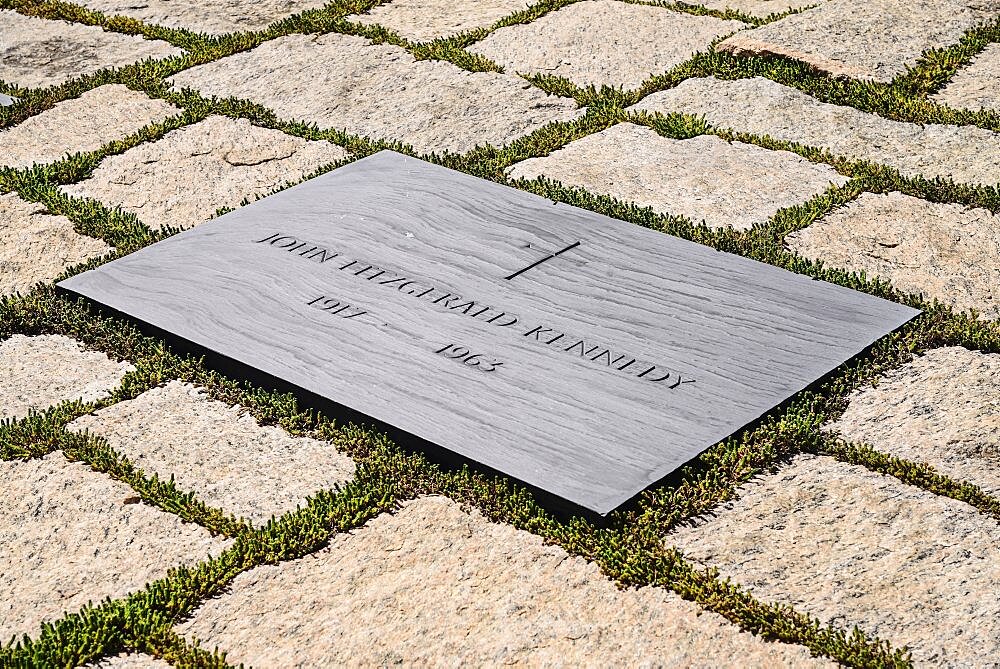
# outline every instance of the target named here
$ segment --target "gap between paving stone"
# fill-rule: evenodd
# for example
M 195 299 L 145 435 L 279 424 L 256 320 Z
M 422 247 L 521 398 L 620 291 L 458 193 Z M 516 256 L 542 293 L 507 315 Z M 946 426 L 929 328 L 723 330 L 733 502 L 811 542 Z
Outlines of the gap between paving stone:
M 702 1 L 692 0 L 691 4 L 700 5 L 712 10 L 724 11 L 728 9 L 742 12 L 748 15 L 760 18 L 765 18 L 771 15 L 782 13 L 794 9 L 800 9 L 804 7 L 821 4 L 824 0 L 708 0 Z
M 208 601 L 176 630 L 226 652 L 228 662 L 268 666 L 303 666 L 413 664 L 494 665 L 512 663 L 573 665 L 650 664 L 658 665 L 829 666 L 829 661 L 810 658 L 806 648 L 765 642 L 669 592 L 654 588 L 620 591 L 596 566 L 528 533 L 486 521 L 478 512 L 466 513 L 447 498 L 429 497 L 406 503 L 397 514 L 382 514 L 360 529 L 332 537 L 330 547 L 297 560 L 262 566 L 237 576 L 226 593 Z
M 418 42 L 428 42 L 438 38 L 444 38 L 473 29 L 488 27 L 503 18 L 530 7 L 528 0 L 395 0 L 376 6 L 364 14 L 350 15 L 347 19 L 367 26 L 380 25 L 411 41 Z
M 403 141 L 421 152 L 464 152 L 485 143 L 504 145 L 550 122 L 571 120 L 584 114 L 572 99 L 548 95 L 517 76 L 490 72 L 469 73 L 446 61 L 416 60 L 402 48 L 386 44 L 377 45 L 359 37 L 332 33 L 321 35 L 290 35 L 271 40 L 252 50 L 183 71 L 170 79 L 175 89 L 189 87 L 207 96 L 244 98 L 267 107 L 286 120 L 300 120 L 362 136 Z
M 729 143 L 712 134 L 681 140 L 662 137 L 650 128 L 629 123 L 620 123 L 605 130 L 579 139 L 544 157 L 528 159 L 509 168 L 508 175 L 513 178 L 531 179 L 542 176 L 654 209 L 658 213 L 682 215 L 697 223 L 703 221 L 712 228 L 732 227 L 740 231 L 764 223 L 781 208 L 800 204 L 834 185 L 842 186 L 849 181 L 827 165 L 816 164 L 790 152 L 769 150 L 737 142 Z
M 957 108 L 977 110 L 987 109 L 1000 112 L 1000 43 L 991 43 L 966 66 L 958 71 L 949 84 L 930 98 L 935 102 Z
M 173 380 L 165 386 L 148 391 L 133 400 L 122 402 L 75 420 L 66 427 L 72 431 L 87 431 L 107 439 L 112 447 L 149 475 L 155 472 L 162 481 L 173 477 L 179 489 L 196 493 L 201 501 L 247 519 L 259 526 L 306 503 L 307 497 L 347 482 L 354 474 L 354 463 L 330 444 L 309 438 L 294 438 L 278 427 L 262 426 L 239 406 L 231 406 L 209 399 L 196 387 Z
M 972 126 L 924 125 L 895 121 L 849 107 L 823 103 L 802 92 L 761 77 L 737 80 L 721 80 L 710 77 L 685 80 L 676 87 L 650 95 L 628 109 L 634 112 L 684 113 L 704 117 L 712 126 L 824 149 L 853 160 L 866 160 L 887 165 L 900 171 L 904 176 L 951 179 L 958 183 L 1000 185 L 1000 134 Z
M 162 660 L 158 659 L 142 654 L 123 654 L 105 658 L 92 664 L 85 665 L 85 667 L 93 667 L 96 669 L 171 669 L 172 665 Z

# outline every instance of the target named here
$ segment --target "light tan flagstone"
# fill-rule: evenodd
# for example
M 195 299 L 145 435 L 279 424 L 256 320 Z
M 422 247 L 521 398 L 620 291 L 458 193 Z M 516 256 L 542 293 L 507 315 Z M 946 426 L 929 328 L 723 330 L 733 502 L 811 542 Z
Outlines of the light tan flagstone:
M 1000 111 L 1000 43 L 991 43 L 967 66 L 959 70 L 948 85 L 931 97 L 934 101 L 954 107 L 978 110 L 984 109 Z
M 26 88 L 43 88 L 61 84 L 70 79 L 94 73 L 104 68 L 122 66 L 150 58 L 156 59 L 182 54 L 180 50 L 165 42 L 105 31 L 98 27 L 26 16 L 7 10 L 0 10 L 0 81 Z
M 211 116 L 204 120 L 170 132 L 158 141 L 140 145 L 121 154 L 105 158 L 89 179 L 64 188 L 66 194 L 96 199 L 109 206 L 133 213 L 149 227 L 158 228 L 168 225 L 187 228 L 209 220 L 219 208 L 238 206 L 243 200 L 265 195 L 285 184 L 297 181 L 321 167 L 346 157 L 344 149 L 328 142 L 310 141 L 275 130 L 254 126 L 244 119 L 235 120 L 220 116 Z
M 864 2 L 853 0 L 827 0 L 817 7 L 726 39 L 719 46 L 720 50 L 753 55 L 781 55 L 804 61 L 819 70 L 836 75 L 887 82 L 904 73 L 907 67 L 915 65 L 922 53 L 933 48 L 944 48 L 958 43 L 965 31 L 987 21 L 995 19 L 1000 9 L 1000 0 L 871 0 Z
M 978 485 L 995 496 L 1000 496 L 1000 354 L 985 354 L 958 347 L 948 347 L 930 351 L 880 379 L 877 386 L 864 388 L 852 395 L 847 411 L 829 427 L 849 440 L 864 442 L 884 452 L 906 459 L 930 464 L 946 475 Z
M 188 384 L 174 381 L 145 393 L 133 400 L 119 403 L 71 422 L 68 428 L 75 431 L 85 430 L 106 438 L 111 446 L 148 474 L 156 473 L 163 480 L 173 477 L 179 489 L 196 493 L 201 501 L 263 525 L 271 517 L 293 510 L 318 491 L 332 489 L 350 479 L 354 471 L 354 463 L 330 444 L 307 438 L 293 438 L 278 427 L 263 427 L 239 407 L 207 399 L 202 391 Z
M 80 463 L 71 463 L 58 451 L 40 459 L 25 461 L 0 461 L 0 480 L 4 480 L 4 494 L 0 496 L 0 573 L 0 637 L 6 641 L 15 635 L 36 634 L 42 621 L 52 621 L 91 602 L 96 603 L 107 597 L 121 597 L 142 588 L 148 582 L 165 576 L 168 569 L 183 563 L 189 565 L 221 552 L 230 542 L 211 536 L 207 530 L 135 500 L 133 489 Z
M 188 30 L 216 35 L 240 31 L 260 31 L 274 22 L 305 11 L 324 7 L 330 0 L 254 0 L 250 3 L 243 0 L 143 0 L 139 3 L 132 0 L 81 0 L 80 4 L 108 15 L 125 15 L 152 24 L 173 28 L 183 28 Z
M 652 75 L 661 74 L 708 47 L 714 39 L 745 27 L 744 23 L 673 11 L 665 8 L 624 2 L 617 0 L 584 0 L 569 5 L 526 24 L 518 24 L 499 29 L 467 49 L 501 64 L 507 71 L 525 74 L 541 73 L 566 77 L 579 86 L 617 86 L 635 88 Z
M 171 78 L 175 88 L 191 87 L 205 95 L 246 98 L 272 109 L 280 118 L 302 120 L 368 137 L 400 140 L 423 152 L 466 151 L 479 144 L 503 145 L 552 121 L 573 119 L 582 113 L 570 99 L 547 95 L 517 76 L 485 72 L 471 73 L 445 61 L 417 60 L 402 48 L 385 44 L 377 45 L 354 36 L 331 33 L 323 35 L 291 35 L 268 41 L 257 48 L 182 72 Z
M 692 0 L 691 4 L 701 5 L 707 8 L 721 11 L 730 10 L 740 11 L 746 14 L 757 17 L 764 18 L 774 14 L 782 13 L 791 10 L 820 4 L 826 0 L 706 0 L 702 1 Z
M 72 222 L 66 217 L 50 214 L 43 205 L 26 202 L 13 193 L 0 195 L 0 297 L 29 291 L 35 284 L 53 280 L 69 267 L 109 252 L 113 249 L 101 240 L 77 234 L 74 230 Z
M 849 180 L 828 166 L 812 163 L 793 153 L 772 151 L 737 142 L 729 143 L 715 136 L 705 135 L 683 140 L 665 138 L 645 126 L 622 123 L 575 141 L 545 157 L 531 159 L 515 164 L 508 172 L 512 178 L 534 178 L 540 175 L 643 206 L 649 206 L 658 212 L 685 216 L 697 223 L 703 221 L 713 228 L 730 227 L 743 230 L 764 222 L 780 208 L 799 204 L 833 185 L 843 185 Z
M 105 354 L 86 350 L 75 340 L 59 335 L 46 335 L 34 336 L 14 335 L 0 342 L 0 420 L 26 416 L 30 409 L 41 410 L 65 400 L 93 401 L 106 395 L 120 384 L 125 374 L 133 368 L 129 363 L 111 361 Z
M 666 543 L 680 548 L 692 560 L 719 568 L 721 577 L 733 579 L 762 600 L 787 604 L 847 630 L 854 625 L 898 647 L 910 646 L 917 666 L 981 666 L 984 659 L 1000 657 L 1000 527 L 994 517 L 982 514 L 966 504 L 907 485 L 894 478 L 826 457 L 800 456 L 782 468 L 742 486 L 737 497 L 694 525 L 683 527 L 666 536 Z
M 367 25 L 378 24 L 395 32 L 404 38 L 417 42 L 425 42 L 478 28 L 488 27 L 500 19 L 531 6 L 528 0 L 393 0 L 376 6 L 364 14 L 348 16 L 348 20 Z
M 294 561 L 258 567 L 237 577 L 226 594 L 205 603 L 177 631 L 227 652 L 227 661 L 257 666 L 414 665 L 491 665 L 510 664 L 587 666 L 634 665 L 673 666 L 776 666 L 822 664 L 803 648 L 764 642 L 710 613 L 699 614 L 697 606 L 656 588 L 622 591 L 602 575 L 596 566 L 545 543 L 539 537 L 465 513 L 445 498 L 423 498 L 406 504 L 397 514 L 383 514 L 359 530 L 333 537 L 330 548 Z
M 928 299 L 933 298 L 961 310 L 976 309 L 984 319 L 1000 320 L 1000 218 L 986 209 L 971 209 L 958 204 L 938 204 L 894 192 L 884 195 L 865 193 L 853 202 L 786 238 L 789 247 L 805 257 L 822 261 L 828 265 L 885 279 L 901 292 L 919 294 Z
M 141 654 L 135 653 L 128 654 L 124 653 L 119 655 L 103 659 L 95 663 L 86 665 L 88 667 L 94 667 L 97 669 L 169 669 L 173 666 L 165 661 Z
M 150 98 L 143 93 L 133 91 L 120 84 L 99 86 L 75 98 L 58 103 L 51 109 L 29 118 L 17 125 L 0 131 L 0 165 L 20 168 L 54 162 L 72 154 L 97 150 L 107 143 L 127 137 L 147 125 L 162 121 L 171 116 L 181 113 L 180 109 L 162 100 Z
M 760 77 L 750 79 L 722 80 L 711 78 L 688 79 L 676 87 L 650 95 L 628 110 L 667 113 L 676 112 L 702 116 L 713 126 L 826 149 L 836 155 L 890 165 L 906 176 L 940 177 L 958 182 L 992 185 L 1000 184 L 1000 134 L 972 126 L 924 125 L 895 121 L 849 107 L 823 103 L 800 91 Z

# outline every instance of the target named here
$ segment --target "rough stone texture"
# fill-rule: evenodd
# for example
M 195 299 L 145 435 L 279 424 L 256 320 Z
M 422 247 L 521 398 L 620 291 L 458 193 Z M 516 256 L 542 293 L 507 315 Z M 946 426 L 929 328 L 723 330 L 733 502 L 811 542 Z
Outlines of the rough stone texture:
M 203 605 L 178 631 L 226 651 L 228 662 L 259 666 L 470 665 L 475 666 L 509 664 L 587 666 L 635 665 L 768 666 L 810 664 L 808 652 L 800 647 L 765 643 L 731 625 L 715 614 L 698 615 L 697 607 L 668 592 L 651 588 L 621 592 L 596 567 L 530 534 L 462 512 L 455 503 L 443 498 L 425 498 L 406 504 L 398 514 L 383 514 L 355 532 L 336 536 L 327 549 L 295 561 L 260 567 L 236 577 L 228 593 Z
M 481 143 L 505 144 L 551 121 L 572 119 L 581 114 L 572 100 L 548 95 L 514 75 L 465 71 L 445 61 L 417 61 L 401 47 L 376 45 L 357 37 L 332 33 L 324 35 L 291 35 L 266 42 L 256 49 L 187 70 L 173 77 L 174 88 L 192 87 L 207 95 L 244 97 L 270 108 L 286 120 L 299 119 L 369 137 L 402 140 L 421 152 L 444 151 L 464 152 Z
M 37 633 L 39 625 L 106 597 L 121 597 L 164 575 L 171 566 L 195 563 L 206 558 L 210 551 L 217 556 L 230 542 L 211 537 L 207 530 L 142 503 L 132 503 L 135 493 L 129 486 L 96 472 L 83 464 L 70 462 L 59 452 L 32 461 L 0 461 L 0 480 L 4 480 L 4 494 L 0 496 L 0 516 L 5 520 L 0 527 L 0 638 L 7 640 L 14 635 Z
M 120 655 L 103 659 L 97 663 L 86 665 L 88 667 L 94 667 L 98 669 L 171 669 L 173 665 L 171 665 L 163 660 L 153 658 L 147 655 L 139 654 L 120 654 Z
M 60 84 L 70 79 L 91 74 L 108 67 L 119 67 L 149 58 L 157 59 L 182 54 L 180 50 L 165 42 L 105 31 L 97 27 L 25 16 L 9 10 L 0 10 L 0 81 L 26 88 L 43 88 Z
M 749 15 L 764 18 L 774 14 L 782 13 L 794 9 L 821 4 L 825 0 L 706 0 L 690 3 L 703 6 L 707 8 L 721 11 L 730 10 L 740 11 Z
M 828 149 L 835 154 L 887 164 L 907 176 L 943 177 L 962 182 L 995 185 L 1000 183 L 1000 134 L 972 126 L 923 125 L 894 121 L 849 107 L 823 103 L 797 90 L 763 78 L 726 81 L 709 78 L 688 79 L 676 87 L 650 95 L 629 109 L 633 111 L 678 112 L 704 116 L 714 126 Z
M 798 204 L 823 191 L 832 184 L 843 185 L 849 180 L 828 166 L 812 163 L 790 152 L 776 152 L 737 142 L 730 144 L 717 137 L 705 135 L 683 140 L 666 139 L 645 126 L 623 123 L 573 142 L 545 157 L 530 159 L 514 165 L 509 172 L 512 177 L 533 178 L 540 175 L 652 208 L 658 212 L 683 215 L 696 222 L 705 221 L 709 226 L 747 229 L 756 223 L 763 223 L 780 208 Z
M 207 399 L 198 388 L 174 380 L 166 386 L 146 392 L 134 400 L 119 403 L 73 421 L 68 428 L 77 431 L 86 430 L 106 438 L 110 445 L 147 473 L 157 473 L 162 480 L 173 475 L 179 489 L 195 492 L 202 501 L 262 525 L 273 515 L 278 516 L 306 502 L 305 498 L 321 490 L 328 490 L 350 479 L 354 471 L 354 463 L 330 445 L 313 439 L 292 437 L 278 427 L 262 427 L 239 407 Z
M 959 42 L 964 32 L 978 24 L 994 19 L 1000 10 L 1000 0 L 874 0 L 860 4 L 854 0 L 828 0 L 820 6 L 729 38 L 719 45 L 720 50 L 752 55 L 777 54 L 804 61 L 817 69 L 834 75 L 888 82 L 905 72 L 906 67 L 914 65 L 923 52 L 932 48 L 944 48 Z
M 983 666 L 983 659 L 1000 657 L 1000 537 L 997 520 L 957 501 L 903 484 L 900 480 L 825 457 L 801 456 L 777 472 L 743 486 L 739 499 L 716 509 L 701 525 L 681 528 L 665 538 L 695 561 L 720 568 L 720 576 L 732 578 L 762 600 L 787 603 L 845 629 L 854 625 L 897 646 L 909 645 L 917 665 Z
M 220 207 L 237 207 L 244 199 L 265 195 L 288 182 L 295 182 L 322 166 L 344 158 L 347 152 L 330 142 L 309 141 L 274 130 L 254 126 L 244 119 L 235 120 L 220 116 L 211 116 L 201 122 L 172 131 L 156 142 L 140 145 L 124 153 L 106 158 L 89 179 L 64 188 L 66 194 L 93 198 L 136 214 L 148 227 L 159 228 L 165 226 L 190 227 L 210 219 Z
M 128 363 L 111 361 L 104 353 L 87 351 L 75 340 L 59 335 L 28 336 L 14 335 L 0 342 L 0 420 L 26 416 L 30 409 L 41 410 L 65 400 L 94 401 L 119 386 L 124 375 L 133 368 Z
M 101 240 L 77 234 L 71 221 L 65 217 L 50 214 L 43 205 L 26 202 L 13 193 L 0 195 L 0 297 L 29 291 L 34 284 L 53 280 L 68 267 L 108 253 L 113 249 Z
M 532 22 L 501 28 L 467 49 L 501 64 L 506 71 L 524 74 L 541 73 L 566 77 L 578 85 L 637 87 L 651 75 L 660 74 L 688 59 L 697 51 L 704 50 L 718 37 L 746 27 L 743 23 L 672 11 L 661 7 L 626 3 L 619 0 L 584 0 L 547 14 Z
M 983 319 L 1000 320 L 1000 218 L 985 209 L 970 209 L 958 204 L 938 204 L 894 192 L 884 195 L 867 193 L 808 227 L 786 237 L 788 246 L 803 256 L 824 261 L 829 265 L 886 279 L 901 292 L 920 294 L 927 298 L 935 298 L 960 310 L 975 308 Z
M 975 484 L 994 495 L 1000 495 L 1000 355 L 975 352 L 958 346 L 933 350 L 883 377 L 876 386 L 863 389 L 851 395 L 849 407 L 842 417 L 829 426 L 851 441 L 863 441 L 882 451 L 906 459 L 930 464 L 949 476 Z
M 323 8 L 330 0 L 254 0 L 250 3 L 243 0 L 145 0 L 139 2 L 133 0 L 82 0 L 79 4 L 109 15 L 124 15 L 150 23 L 172 28 L 183 28 L 197 32 L 212 34 L 222 34 L 240 31 L 261 31 L 272 23 L 307 10 Z
M 934 101 L 954 107 L 978 110 L 989 109 L 1000 111 L 1000 43 L 993 43 L 988 45 L 969 65 L 959 70 L 948 85 L 939 92 L 931 97 Z
M 394 0 L 375 7 L 365 14 L 348 16 L 348 20 L 367 25 L 381 25 L 412 41 L 425 42 L 442 37 L 448 37 L 464 31 L 490 26 L 500 19 L 526 8 L 531 4 L 526 0 Z
M 143 127 L 180 113 L 180 109 L 162 100 L 150 98 L 143 93 L 133 91 L 120 84 L 102 86 L 84 93 L 80 97 L 59 103 L 49 110 L 29 118 L 17 125 L 0 132 L 0 164 L 20 168 L 57 161 L 70 154 L 93 151 L 108 143 L 135 133 Z

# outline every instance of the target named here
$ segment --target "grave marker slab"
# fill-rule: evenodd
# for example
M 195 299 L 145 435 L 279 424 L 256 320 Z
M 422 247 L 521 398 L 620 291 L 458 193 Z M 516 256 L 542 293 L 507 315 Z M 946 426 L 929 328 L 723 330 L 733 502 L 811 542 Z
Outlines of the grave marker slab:
M 326 401 L 349 417 L 368 417 L 424 444 L 492 468 L 545 492 L 574 510 L 606 515 L 720 440 L 739 430 L 919 313 L 913 309 L 387 151 L 350 164 L 59 284 L 69 290 L 215 355 Z

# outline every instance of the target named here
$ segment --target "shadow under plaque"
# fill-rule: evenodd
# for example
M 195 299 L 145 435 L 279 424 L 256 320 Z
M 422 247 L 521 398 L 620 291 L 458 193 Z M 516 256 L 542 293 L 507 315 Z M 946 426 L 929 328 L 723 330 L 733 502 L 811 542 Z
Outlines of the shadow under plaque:
M 711 446 L 752 423 L 919 313 L 914 309 L 394 153 L 383 151 L 271 196 L 59 284 L 60 288 L 87 298 L 199 352 L 207 352 L 220 365 L 293 390 L 338 418 L 375 422 L 414 442 L 515 478 L 567 508 L 600 517 L 610 513 Z

